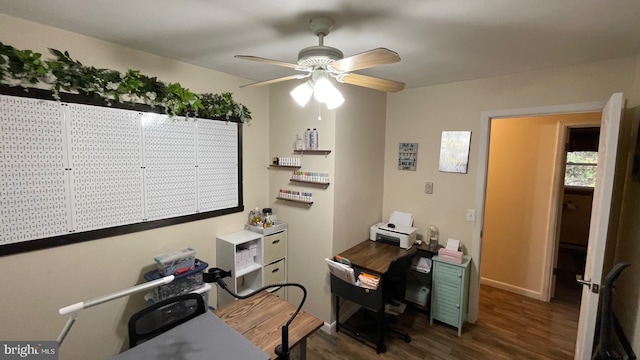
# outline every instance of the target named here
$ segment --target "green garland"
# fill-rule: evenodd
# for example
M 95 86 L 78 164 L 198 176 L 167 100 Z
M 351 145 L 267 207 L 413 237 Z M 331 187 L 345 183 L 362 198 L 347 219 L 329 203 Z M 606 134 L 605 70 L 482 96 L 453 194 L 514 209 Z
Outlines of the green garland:
M 234 101 L 231 93 L 214 94 L 208 93 L 196 94 L 176 83 L 166 84 L 155 77 L 149 77 L 136 70 L 128 70 L 125 75 L 117 71 L 86 66 L 70 57 L 69 53 L 53 49 L 48 49 L 56 59 L 48 60 L 42 59 L 42 54 L 28 50 L 20 50 L 0 42 L 0 84 L 13 85 L 17 83 L 24 88 L 38 84 L 46 84 L 53 93 L 54 98 L 60 99 L 59 92 L 67 92 L 100 97 L 108 103 L 112 101 L 122 102 L 143 103 L 153 107 L 163 107 L 167 114 L 213 118 L 218 117 L 237 118 L 244 122 L 251 120 L 251 113 L 245 106 Z

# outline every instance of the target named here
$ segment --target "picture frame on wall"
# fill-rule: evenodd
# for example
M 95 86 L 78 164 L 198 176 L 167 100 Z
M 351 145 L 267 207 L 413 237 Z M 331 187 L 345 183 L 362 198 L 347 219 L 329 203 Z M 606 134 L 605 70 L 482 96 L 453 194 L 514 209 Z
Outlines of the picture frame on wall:
M 416 171 L 417 159 L 418 143 L 399 143 L 398 169 L 399 170 L 403 170 Z
M 470 147 L 471 131 L 442 131 L 441 144 L 439 163 L 439 171 L 443 172 L 460 173 L 466 174 L 468 170 L 469 151 Z

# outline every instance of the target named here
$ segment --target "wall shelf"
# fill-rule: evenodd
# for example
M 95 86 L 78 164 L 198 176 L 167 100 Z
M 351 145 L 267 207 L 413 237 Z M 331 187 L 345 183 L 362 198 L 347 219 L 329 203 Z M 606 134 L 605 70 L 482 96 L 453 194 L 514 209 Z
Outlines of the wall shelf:
M 280 197 L 276 197 L 276 199 L 291 202 L 305 204 L 309 205 L 309 206 L 313 204 L 313 201 L 309 201 L 299 200 L 289 199 Z
M 288 180 L 293 183 L 297 183 L 304 184 L 320 186 L 327 188 L 330 184 L 329 182 L 323 182 L 309 181 L 293 179 Z
M 273 169 L 277 169 L 275 170 L 282 169 L 299 169 L 302 167 L 300 166 L 294 166 L 276 165 L 272 165 L 274 164 L 268 166 L 270 167 L 268 168 Z
M 325 156 L 331 153 L 331 150 L 294 150 L 294 153 L 298 154 L 302 154 L 302 155 L 306 154 L 315 155 L 325 155 Z

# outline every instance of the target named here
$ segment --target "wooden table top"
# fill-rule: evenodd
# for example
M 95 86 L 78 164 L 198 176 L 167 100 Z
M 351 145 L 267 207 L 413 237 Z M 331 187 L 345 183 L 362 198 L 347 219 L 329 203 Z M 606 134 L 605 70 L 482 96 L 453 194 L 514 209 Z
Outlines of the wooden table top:
M 370 272 L 379 274 L 383 274 L 387 271 L 390 264 L 394 259 L 411 252 L 415 253 L 416 249 L 415 246 L 407 250 L 397 246 L 391 245 L 378 241 L 366 240 L 339 254 L 339 255 L 348 259 L 352 265 Z
M 278 358 L 274 351 L 276 346 L 281 344 L 282 327 L 289 319 L 297 307 L 266 291 L 264 291 L 248 299 L 234 301 L 224 305 L 214 311 L 215 314 L 265 352 L 273 359 Z M 293 348 L 297 344 L 322 326 L 324 321 L 302 310 L 291 323 L 289 329 L 289 348 Z

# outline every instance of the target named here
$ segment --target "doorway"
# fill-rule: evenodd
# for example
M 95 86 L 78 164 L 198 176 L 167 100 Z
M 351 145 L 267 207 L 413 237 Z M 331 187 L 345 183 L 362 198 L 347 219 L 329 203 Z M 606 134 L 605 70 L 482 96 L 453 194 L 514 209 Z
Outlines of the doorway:
M 478 164 L 476 200 L 477 221 L 474 225 L 472 255 L 476 262 L 472 269 L 473 282 L 470 287 L 469 322 L 475 322 L 478 318 L 480 265 L 483 261 L 481 254 L 483 242 L 483 225 L 487 177 L 490 132 L 493 120 L 510 117 L 589 112 L 602 112 L 596 183 L 590 225 L 587 258 L 584 274 L 583 287 L 576 344 L 575 359 L 587 359 L 591 356 L 598 306 L 600 282 L 602 277 L 613 205 L 620 204 L 619 196 L 614 204 L 614 186 L 621 125 L 622 113 L 624 106 L 624 93 L 615 93 L 605 102 L 560 105 L 534 108 L 488 111 L 482 112 Z M 546 250 L 551 254 L 554 248 L 553 243 L 549 244 L 549 239 L 553 239 L 556 229 L 549 229 L 551 234 L 547 238 Z M 550 284 L 552 277 L 549 265 L 547 276 L 542 279 Z M 557 215 L 553 214 L 549 219 L 557 219 Z M 559 194 L 555 195 L 554 200 L 559 199 Z M 543 295 L 548 298 L 550 292 Z M 551 206 L 552 211 L 557 207 Z M 545 290 L 550 286 L 543 286 Z
M 485 205 L 483 211 L 483 241 L 481 251 L 482 262 L 480 272 L 481 283 L 539 300 L 549 301 L 550 283 L 548 276 L 553 268 L 557 245 L 556 237 L 558 216 L 562 212 L 558 209 L 562 199 L 565 164 L 565 135 L 568 127 L 599 124 L 601 116 L 599 112 L 505 118 L 493 120 L 490 134 Z M 556 258 L 560 260 L 559 265 L 565 265 L 565 256 Z
M 596 170 L 600 129 L 599 127 L 570 127 L 567 132 L 567 139 L 565 149 L 565 165 L 563 174 L 561 207 L 558 212 L 558 229 L 553 272 L 554 276 L 551 287 L 551 300 L 579 306 L 581 298 L 582 286 L 576 282 L 576 275 L 582 275 L 586 264 L 586 258 Z

